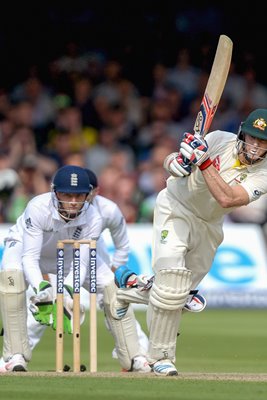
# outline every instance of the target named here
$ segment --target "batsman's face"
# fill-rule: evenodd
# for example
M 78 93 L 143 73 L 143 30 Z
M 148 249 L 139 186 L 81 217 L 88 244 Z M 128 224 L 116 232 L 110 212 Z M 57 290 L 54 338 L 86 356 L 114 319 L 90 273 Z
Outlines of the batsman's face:
M 267 140 L 260 139 L 255 137 L 253 137 L 247 134 L 245 134 L 245 142 L 244 140 L 242 151 L 239 158 L 242 163 L 247 164 L 252 164 L 263 159 L 265 157 L 267 150 Z

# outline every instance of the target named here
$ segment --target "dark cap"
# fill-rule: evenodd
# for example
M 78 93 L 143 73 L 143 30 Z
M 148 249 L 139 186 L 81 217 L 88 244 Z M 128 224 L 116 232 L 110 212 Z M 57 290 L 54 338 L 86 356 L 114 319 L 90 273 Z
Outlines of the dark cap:
M 85 194 L 90 192 L 90 181 L 88 175 L 82 167 L 73 165 L 66 165 L 57 170 L 53 178 L 52 185 L 52 190 L 56 192 L 67 193 L 85 193 Z
M 91 170 L 89 169 L 85 169 L 86 173 L 87 172 L 90 182 L 90 183 L 93 187 L 94 190 L 98 185 L 97 177 L 95 173 Z
M 247 118 L 241 125 L 241 130 L 243 133 L 247 133 L 249 135 L 260 139 L 267 140 L 267 109 L 257 109 L 252 112 L 251 112 Z

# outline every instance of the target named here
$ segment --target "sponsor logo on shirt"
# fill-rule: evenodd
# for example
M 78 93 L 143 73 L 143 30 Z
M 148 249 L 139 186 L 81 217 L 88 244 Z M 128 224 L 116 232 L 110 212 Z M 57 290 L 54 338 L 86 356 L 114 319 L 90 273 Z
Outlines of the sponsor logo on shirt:
M 240 183 L 246 179 L 247 175 L 248 174 L 243 173 L 241 174 L 233 180 L 235 180 L 235 182 Z
M 161 238 L 160 242 L 162 243 L 166 243 L 166 239 L 168 235 L 168 230 L 162 230 L 161 233 Z
M 33 226 L 31 222 L 31 218 L 29 218 L 25 220 L 25 224 L 27 229 L 31 228 Z
M 262 192 L 256 189 L 253 191 L 253 194 L 252 199 L 255 200 L 259 198 L 262 194 Z
M 73 235 L 73 239 L 79 239 L 81 235 L 82 229 L 81 227 L 77 227 Z

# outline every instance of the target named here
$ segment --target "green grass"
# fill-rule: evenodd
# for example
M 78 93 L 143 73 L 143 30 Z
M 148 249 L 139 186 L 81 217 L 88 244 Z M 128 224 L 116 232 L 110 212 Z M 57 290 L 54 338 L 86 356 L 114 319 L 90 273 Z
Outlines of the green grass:
M 177 368 L 184 372 L 258 372 L 267 373 L 267 310 L 207 310 L 201 313 L 184 313 L 177 343 Z M 105 327 L 103 313 L 99 311 L 98 316 L 98 371 L 121 371 L 117 360 L 112 359 L 111 354 L 114 344 L 112 336 Z M 51 328 L 47 328 L 42 340 L 33 353 L 33 357 L 29 367 L 31 371 L 47 371 L 55 368 L 55 333 Z M 81 331 L 81 362 L 88 366 L 89 352 L 89 340 L 87 320 Z M 66 335 L 64 339 L 65 363 L 72 365 L 72 335 Z M 136 316 L 146 333 L 145 312 L 137 311 Z
M 207 310 L 198 314 L 186 314 L 182 321 L 181 330 L 181 334 L 177 344 L 177 366 L 181 371 L 224 372 L 263 373 L 267 373 L 267 310 L 227 310 L 219 309 L 217 310 Z
M 194 400 L 260 400 L 266 400 L 266 394 L 267 384 L 260 382 L 230 382 L 198 381 L 191 381 L 172 379 L 142 379 L 98 378 L 58 377 L 46 378 L 18 377 L 11 378 L 3 377 L 0 378 L 1 391 L 1 400 L 9 400 L 16 399 L 27 400 L 31 399 L 76 400 L 84 399 L 97 400 L 113 399 L 120 400 L 144 400 L 148 399 L 159 400 L 169 399 Z
M 267 382 L 229 381 L 222 380 L 218 381 L 177 378 L 165 378 L 141 376 L 135 377 L 123 374 L 122 378 L 118 377 L 84 375 L 74 376 L 64 372 L 61 376 L 36 376 L 16 374 L 0 376 L 0 400 L 9 400 L 17 398 L 31 400 L 41 400 L 51 398 L 55 400 L 106 399 L 110 398 L 127 400 L 138 399 L 156 399 L 207 400 L 211 399 L 222 400 L 228 399 L 233 400 L 266 400 Z M 208 309 L 198 314 L 188 313 L 184 314 L 177 344 L 177 368 L 182 373 L 234 373 L 267 374 L 267 319 L 265 310 L 214 310 Z M 120 372 L 120 367 L 117 360 L 112 359 L 113 339 L 104 324 L 103 313 L 99 312 L 98 317 L 98 372 Z M 48 371 L 55 370 L 55 332 L 48 327 L 41 342 L 34 351 L 32 360 L 29 365 L 29 371 Z M 82 327 L 81 338 L 82 362 L 88 366 L 88 326 L 87 321 Z M 64 362 L 72 366 L 72 338 L 70 334 L 64 337 L 65 347 L 65 353 Z M 136 315 L 142 326 L 146 331 L 145 318 L 145 313 L 139 310 Z

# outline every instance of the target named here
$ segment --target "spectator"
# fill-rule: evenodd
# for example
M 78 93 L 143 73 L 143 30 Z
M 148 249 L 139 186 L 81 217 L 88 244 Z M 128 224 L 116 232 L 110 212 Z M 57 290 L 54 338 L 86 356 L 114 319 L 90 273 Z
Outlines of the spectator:
M 182 47 L 178 52 L 175 65 L 167 70 L 166 77 L 166 83 L 174 87 L 180 92 L 182 93 L 183 103 L 183 113 L 186 114 L 187 112 L 188 106 L 192 100 L 198 93 L 198 85 L 200 70 L 191 64 L 191 58 L 190 49 L 186 47 Z
M 5 168 L 0 168 L 0 223 L 4 223 L 8 222 L 7 210 L 10 203 L 10 200 L 16 188 L 19 183 L 19 177 L 15 170 L 12 169 L 7 167 L 6 168 L 4 167 Z M 0 154 L 0 165 L 2 164 L 3 159 Z
M 23 159 L 21 165 L 18 169 L 19 182 L 14 189 L 10 198 L 10 201 L 7 208 L 7 222 L 15 223 L 17 218 L 21 215 L 29 201 L 36 195 L 50 191 L 50 181 L 47 180 L 44 174 L 40 169 L 38 161 L 38 157 L 32 154 L 27 154 Z
M 73 105 L 80 109 L 82 119 L 82 123 L 84 126 L 93 127 L 98 130 L 101 125 L 101 123 L 97 114 L 94 103 L 92 97 L 92 90 L 93 86 L 91 81 L 85 76 L 81 76 L 74 81 L 73 88 Z
M 114 181 L 115 197 L 115 201 L 121 210 L 124 216 L 127 223 L 133 223 L 137 222 L 138 218 L 138 207 L 140 203 L 141 198 L 141 194 L 138 188 L 136 180 L 134 176 L 125 174 L 121 174 L 118 179 L 119 180 Z
M 88 127 L 83 125 L 81 112 L 78 107 L 71 106 L 62 109 L 58 111 L 58 113 L 55 128 L 49 132 L 48 140 L 46 148 L 47 152 L 52 152 L 56 145 L 58 140 L 58 134 L 62 140 L 62 134 L 64 135 L 64 139 L 67 140 L 70 152 L 77 151 L 85 151 L 91 146 L 96 143 L 97 139 L 97 133 L 95 129 Z
M 35 137 L 33 130 L 28 126 L 19 126 L 15 128 L 14 133 L 10 141 L 9 152 L 8 151 L 10 163 L 11 167 L 17 170 L 25 157 L 30 154 L 34 155 L 37 154 L 37 149 Z
M 165 188 L 166 184 L 166 174 L 163 168 L 159 166 L 151 171 L 150 176 L 151 181 L 150 186 L 151 187 L 150 194 L 143 199 L 140 204 L 139 209 L 138 222 L 147 223 L 152 223 L 153 221 L 154 210 L 156 201 L 157 194 L 163 189 Z

